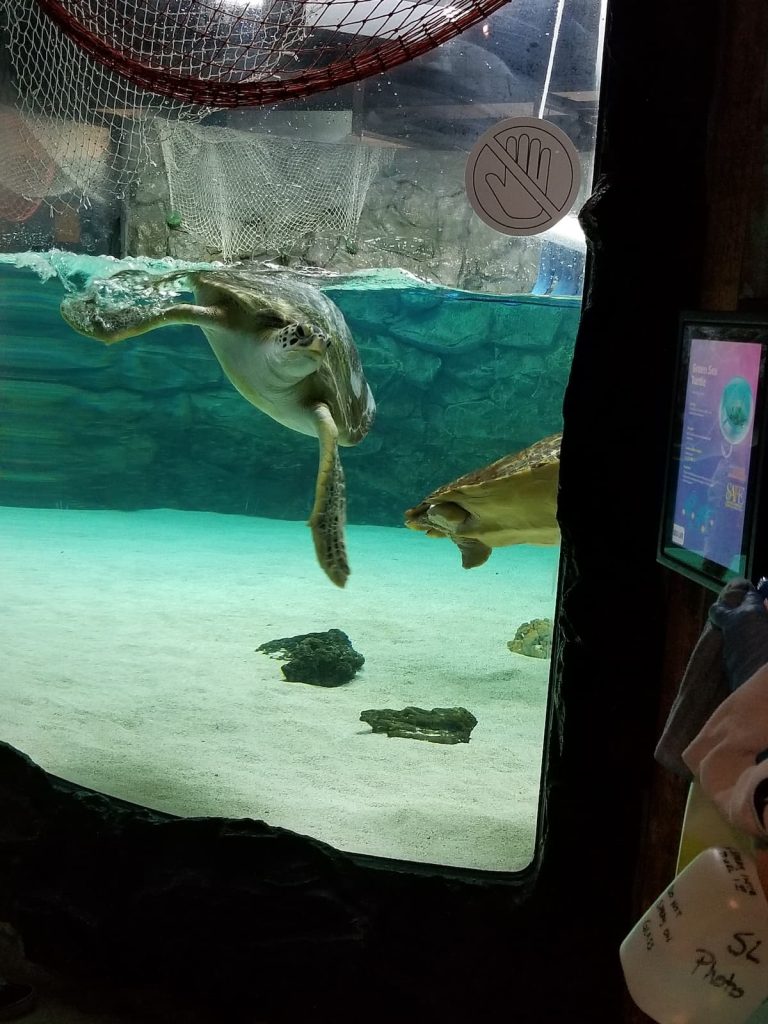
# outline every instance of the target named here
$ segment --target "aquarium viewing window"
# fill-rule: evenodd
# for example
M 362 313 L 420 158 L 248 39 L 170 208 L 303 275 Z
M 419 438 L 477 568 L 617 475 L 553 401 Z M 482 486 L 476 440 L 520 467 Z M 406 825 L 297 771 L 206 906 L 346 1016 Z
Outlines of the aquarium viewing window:
M 0 621 L 0 737 L 66 782 L 177 817 L 247 817 L 326 843 L 346 853 L 472 871 L 519 872 L 536 860 L 560 551 L 550 512 L 563 403 L 579 321 L 586 248 L 576 209 L 587 197 L 593 165 L 605 0 L 517 0 L 385 74 L 271 104 L 217 109 L 159 96 L 88 55 L 46 10 L 95 10 L 80 0 L 9 5 L 0 47 L 0 240 L 0 399 L 0 549 L 4 613 Z M 317 437 L 266 414 L 232 384 L 189 307 L 191 273 L 221 274 L 223 308 L 256 310 L 252 275 L 266 266 L 314 281 L 342 319 L 325 351 L 344 352 L 347 327 L 377 406 L 371 430 L 340 453 L 346 482 L 349 581 L 337 587 L 318 565 L 309 519 L 320 469 Z M 543 235 L 516 237 L 495 231 L 472 212 L 464 186 L 467 160 L 477 140 L 503 118 L 543 118 L 566 134 L 579 152 L 582 186 L 573 211 Z M 387 6 L 394 18 L 360 43 L 383 46 L 403 18 L 496 6 L 430 0 L 407 11 L 388 0 L 311 4 L 280 0 L 262 5 L 270 51 L 293 76 L 295 48 L 270 45 L 281 26 L 297 44 L 328 47 L 328 23 L 303 38 L 310 6 L 371 27 Z M 189 61 L 212 58 L 213 30 L 198 41 L 185 2 L 160 0 L 156 13 L 183 13 L 168 37 L 139 20 L 133 42 L 145 57 L 193 42 Z M 317 652 L 312 665 L 281 657 L 301 643 Z M 115 333 L 78 330 L 104 324 L 102 300 Z M 249 79 L 254 49 L 236 65 Z M 276 315 L 276 291 L 259 298 Z M 350 373 L 347 399 L 363 379 Z
M 760 531 L 760 512 L 764 503 L 765 417 L 765 369 L 768 322 L 736 315 L 685 314 L 680 321 L 677 368 L 658 553 L 659 562 L 716 591 L 731 579 L 743 575 L 755 579 L 766 572 L 766 535 Z

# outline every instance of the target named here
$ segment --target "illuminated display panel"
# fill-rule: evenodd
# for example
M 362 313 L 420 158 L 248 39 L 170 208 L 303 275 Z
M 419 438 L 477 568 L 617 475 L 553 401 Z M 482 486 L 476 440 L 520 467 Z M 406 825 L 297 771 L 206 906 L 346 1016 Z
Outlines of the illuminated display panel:
M 768 323 L 735 315 L 719 317 L 706 313 L 700 316 L 684 316 L 680 328 L 677 370 L 658 556 L 660 562 L 717 591 L 730 579 L 741 575 L 752 578 L 768 573 L 762 552 L 768 548 L 759 528 L 764 455 L 765 370 Z

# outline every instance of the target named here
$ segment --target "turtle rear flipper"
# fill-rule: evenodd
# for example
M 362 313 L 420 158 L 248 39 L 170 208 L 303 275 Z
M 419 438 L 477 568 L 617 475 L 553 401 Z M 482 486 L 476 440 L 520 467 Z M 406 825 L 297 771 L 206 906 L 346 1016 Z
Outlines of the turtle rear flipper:
M 318 562 L 334 584 L 343 588 L 350 573 L 344 534 L 346 515 L 346 498 L 344 477 L 337 446 L 338 431 L 330 411 L 326 405 L 318 403 L 313 410 L 317 425 L 320 452 L 314 504 L 308 523 L 311 529 Z

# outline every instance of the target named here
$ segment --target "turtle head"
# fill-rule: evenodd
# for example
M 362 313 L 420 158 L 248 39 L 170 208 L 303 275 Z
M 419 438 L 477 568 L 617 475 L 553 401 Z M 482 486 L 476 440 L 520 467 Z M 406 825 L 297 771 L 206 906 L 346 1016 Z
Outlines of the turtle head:
M 275 331 L 273 342 L 273 357 L 279 363 L 284 374 L 298 380 L 315 371 L 324 360 L 332 341 L 325 331 L 314 323 L 292 323 Z

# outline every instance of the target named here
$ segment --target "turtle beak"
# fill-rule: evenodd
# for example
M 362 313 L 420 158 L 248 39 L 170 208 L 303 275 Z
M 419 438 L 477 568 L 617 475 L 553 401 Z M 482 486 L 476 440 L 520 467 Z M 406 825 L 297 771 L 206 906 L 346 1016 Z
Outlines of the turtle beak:
M 296 349 L 301 350 L 309 354 L 315 355 L 322 358 L 330 345 L 330 340 L 322 330 L 314 325 L 298 326 L 295 344 Z
M 308 354 L 322 358 L 325 354 L 329 346 L 329 343 L 326 337 L 322 336 L 313 336 L 310 341 L 303 345 L 296 346 Z
M 309 323 L 303 324 L 291 324 L 280 330 L 277 336 L 278 343 L 281 349 L 296 354 L 307 355 L 319 362 L 324 357 L 330 345 L 330 338 L 319 326 Z

